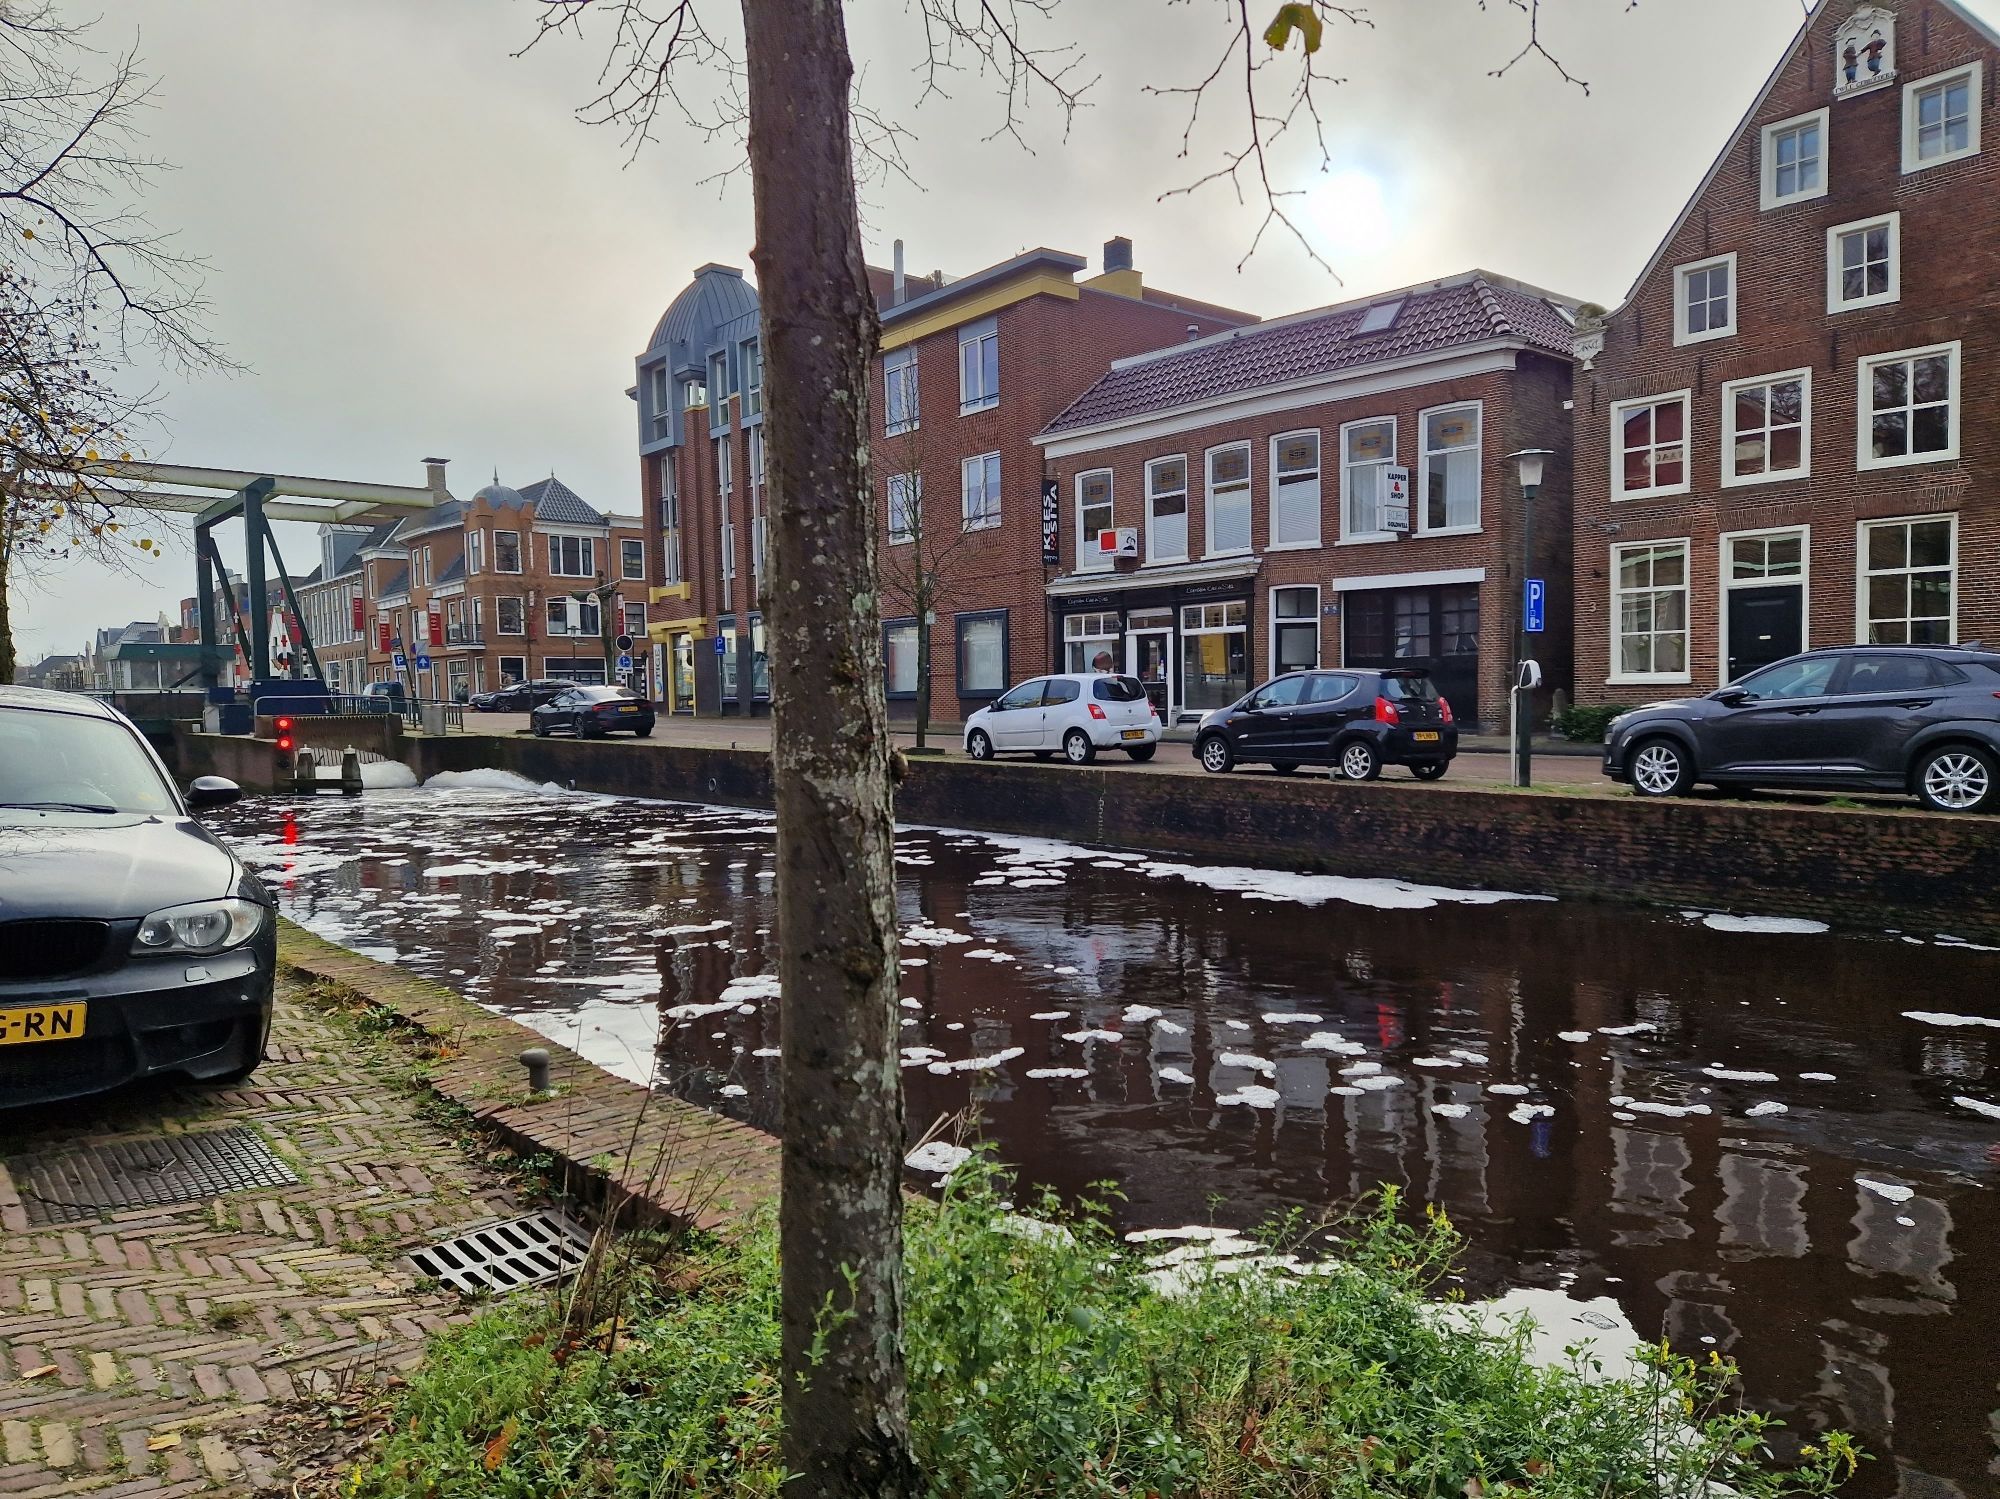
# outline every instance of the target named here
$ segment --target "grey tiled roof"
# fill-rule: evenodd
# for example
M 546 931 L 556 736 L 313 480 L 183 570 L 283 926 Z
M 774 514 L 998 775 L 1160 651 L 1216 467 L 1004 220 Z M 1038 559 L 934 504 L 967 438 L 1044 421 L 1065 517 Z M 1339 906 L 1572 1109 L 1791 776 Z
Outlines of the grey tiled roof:
M 453 559 L 438 574 L 433 580 L 433 584 L 445 584 L 461 580 L 466 576 L 465 559 L 461 556 Z
M 559 480 L 552 476 L 520 487 L 519 492 L 533 509 L 537 520 L 563 524 L 590 525 L 606 525 L 605 517 L 591 507 Z
M 409 570 L 405 568 L 397 571 L 384 583 L 380 590 L 380 596 L 385 597 L 408 593 Z
M 1363 334 L 1358 329 L 1370 306 L 1394 301 L 1395 293 L 1270 324 L 1254 325 L 1181 346 L 1118 362 L 1050 424 L 1046 432 L 1057 434 L 1307 380 L 1367 365 L 1447 352 L 1461 346 L 1510 337 L 1564 359 L 1572 357 L 1573 327 L 1550 300 L 1480 271 L 1407 290 L 1401 312 L 1385 331 Z

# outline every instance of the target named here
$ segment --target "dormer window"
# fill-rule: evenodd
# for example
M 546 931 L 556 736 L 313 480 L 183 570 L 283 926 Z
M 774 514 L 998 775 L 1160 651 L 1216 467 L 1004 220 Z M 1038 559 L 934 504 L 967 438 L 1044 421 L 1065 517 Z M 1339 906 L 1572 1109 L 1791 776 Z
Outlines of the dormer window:
M 1980 151 L 1982 63 L 1976 62 L 1953 72 L 1912 82 L 1904 88 L 1902 169 L 1906 174 L 1976 154 Z
M 1366 309 L 1355 331 L 1359 334 L 1374 334 L 1388 331 L 1395 325 L 1408 299 L 1400 298 L 1374 304 Z
M 1829 111 L 1824 109 L 1766 126 L 1762 133 L 1762 170 L 1760 205 L 1766 209 L 1823 197 L 1827 192 L 1826 157 Z
M 1736 332 L 1735 253 L 1718 258 L 1679 267 L 1675 271 L 1675 344 L 1687 344 L 1731 335 Z

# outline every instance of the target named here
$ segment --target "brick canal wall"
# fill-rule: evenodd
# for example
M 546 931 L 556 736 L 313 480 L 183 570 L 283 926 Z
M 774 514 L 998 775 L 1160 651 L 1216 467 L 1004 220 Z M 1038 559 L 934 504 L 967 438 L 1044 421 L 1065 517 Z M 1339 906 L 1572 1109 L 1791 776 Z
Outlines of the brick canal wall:
M 1698 906 L 2000 942 L 2000 821 L 1903 810 L 1861 810 L 1694 799 L 1659 801 L 1383 782 L 1362 784 L 1250 774 L 1195 779 L 1048 765 L 917 759 L 897 792 L 897 816 L 904 821 L 1046 837 L 1224 863 L 1668 906 Z M 764 808 L 773 803 L 765 753 L 624 741 L 578 742 L 517 736 L 455 735 L 404 740 L 403 757 L 423 780 L 440 771 L 491 767 L 585 791 Z M 272 748 L 256 741 L 182 734 L 181 775 L 227 774 L 252 790 L 270 790 Z
M 2000 940 L 2000 821 L 1899 810 L 1860 810 L 1702 800 L 1643 802 L 1633 799 L 1239 774 L 1197 779 L 1063 766 L 918 759 L 897 791 L 897 815 L 901 820 L 1076 841 L 1218 862 L 1541 894 L 1815 918 L 1851 926 Z M 758 807 L 772 805 L 768 759 L 763 753 L 614 741 L 591 742 L 471 735 L 411 742 L 418 773 L 492 766 L 582 790 Z

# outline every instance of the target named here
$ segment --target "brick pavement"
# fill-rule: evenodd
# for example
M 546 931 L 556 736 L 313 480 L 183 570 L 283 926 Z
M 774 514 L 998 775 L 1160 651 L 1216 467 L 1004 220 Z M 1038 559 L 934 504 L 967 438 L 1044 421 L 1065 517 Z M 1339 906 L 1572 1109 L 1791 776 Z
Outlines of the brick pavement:
M 0 1493 L 9 1496 L 247 1494 L 292 1487 L 279 1408 L 416 1361 L 428 1334 L 459 1313 L 457 1296 L 421 1286 L 401 1254 L 465 1226 L 522 1211 L 504 1180 L 469 1153 L 465 1141 L 424 1113 L 425 1094 L 403 1084 L 391 1044 L 313 1006 L 283 984 L 270 1058 L 249 1083 L 228 1089 L 144 1085 L 82 1104 L 0 1115 L 0 1157 L 164 1133 L 248 1126 L 291 1166 L 300 1183 L 175 1206 L 137 1209 L 63 1227 L 31 1228 L 7 1169 L 0 1168 Z

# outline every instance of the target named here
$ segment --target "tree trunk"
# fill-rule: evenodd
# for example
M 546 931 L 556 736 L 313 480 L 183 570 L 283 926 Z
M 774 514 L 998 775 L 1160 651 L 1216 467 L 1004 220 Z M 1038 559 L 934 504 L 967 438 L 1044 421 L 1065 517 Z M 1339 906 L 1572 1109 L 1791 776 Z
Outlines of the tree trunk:
M 932 624 L 927 587 L 919 590 L 917 625 L 917 673 L 918 681 L 916 706 L 915 746 L 919 749 L 925 748 L 932 703 Z
M 866 280 L 852 174 L 848 104 L 852 70 L 840 0 L 744 0 L 752 178 L 767 401 L 765 423 L 772 531 L 771 634 L 782 1045 L 781 1301 L 785 1463 L 802 1495 L 899 1498 L 919 1490 L 909 1445 L 902 1347 L 901 1160 L 905 1145 L 897 1050 L 896 947 L 887 734 L 867 434 L 868 381 L 878 325 Z
M 0 539 L 0 685 L 12 684 L 16 680 L 18 668 L 12 631 L 9 591 L 11 581 L 9 547 L 5 539 Z M 0 526 L 7 523 L 4 517 L 0 517 Z

